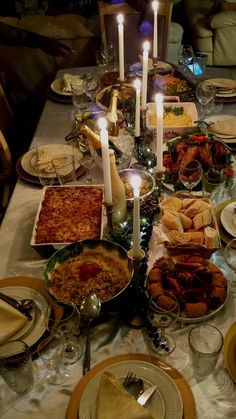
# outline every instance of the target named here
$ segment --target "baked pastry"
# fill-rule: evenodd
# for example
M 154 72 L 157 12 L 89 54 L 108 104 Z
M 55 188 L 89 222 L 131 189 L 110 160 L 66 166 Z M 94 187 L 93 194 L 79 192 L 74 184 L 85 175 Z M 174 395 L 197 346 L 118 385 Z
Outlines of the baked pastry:
M 155 267 L 151 269 L 148 275 L 148 281 L 149 283 L 156 282 L 154 283 L 161 282 L 162 278 L 162 273 L 161 269 Z
M 186 303 L 185 306 L 185 312 L 187 316 L 187 317 L 192 318 L 202 317 L 202 316 L 206 315 L 208 311 L 208 307 L 206 303 L 204 302 L 196 302 L 192 303 Z
M 137 402 L 128 392 L 122 385 L 119 379 L 109 372 L 105 371 L 102 375 L 98 391 L 97 399 L 96 414 L 96 419 L 155 419 L 151 413 L 148 409 L 141 406 Z
M 205 201 L 200 199 L 196 200 L 194 200 L 194 202 L 186 209 L 182 211 L 186 216 L 190 218 L 194 218 L 196 215 L 209 208 L 210 205 Z
M 174 299 L 167 295 L 163 294 L 154 299 L 154 301 L 157 305 L 165 310 L 172 310 L 176 307 L 176 303 L 175 299 Z
M 215 309 L 224 303 L 225 300 L 227 296 L 227 292 L 225 288 L 221 287 L 214 287 L 211 292 L 210 295 L 211 303 L 211 307 Z
M 212 216 L 211 212 L 209 208 L 206 209 L 196 215 L 193 219 L 193 227 L 195 230 L 199 230 L 199 229 L 210 225 L 212 221 Z
M 219 235 L 216 229 L 213 228 L 209 226 L 208 226 L 204 228 L 204 236 L 205 246 L 208 248 L 214 248 L 219 246 Z
M 184 232 L 184 229 L 181 221 L 180 214 L 177 212 L 168 211 L 164 210 L 164 213 L 162 217 L 162 221 L 165 227 L 169 230 L 174 230 L 182 232 Z
M 182 225 L 184 229 L 185 230 L 189 230 L 192 226 L 192 219 L 188 217 L 184 214 L 180 212 L 179 214 Z

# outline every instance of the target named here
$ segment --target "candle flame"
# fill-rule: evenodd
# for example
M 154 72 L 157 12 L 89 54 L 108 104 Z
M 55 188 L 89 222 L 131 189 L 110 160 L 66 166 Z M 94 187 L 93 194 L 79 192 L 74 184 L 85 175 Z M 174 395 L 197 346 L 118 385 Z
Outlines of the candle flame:
M 134 196 L 136 197 L 139 196 L 140 189 L 141 183 L 141 177 L 137 175 L 133 175 L 130 180 L 130 183 L 133 188 L 134 192 Z
M 138 90 L 142 89 L 141 88 L 141 80 L 139 79 L 135 79 L 133 84 L 135 89 Z
M 98 124 L 98 128 L 99 126 L 100 130 L 103 130 L 107 128 L 107 120 L 104 118 L 99 118 L 97 122 Z
M 150 47 L 150 43 L 147 41 L 145 41 L 143 45 L 143 50 L 145 51 L 149 51 Z
M 152 6 L 154 11 L 157 11 L 158 9 L 158 0 L 157 2 L 156 0 L 152 2 Z
M 124 18 L 123 14 L 119 14 L 117 17 L 117 20 L 119 24 L 123 24 L 124 20 Z

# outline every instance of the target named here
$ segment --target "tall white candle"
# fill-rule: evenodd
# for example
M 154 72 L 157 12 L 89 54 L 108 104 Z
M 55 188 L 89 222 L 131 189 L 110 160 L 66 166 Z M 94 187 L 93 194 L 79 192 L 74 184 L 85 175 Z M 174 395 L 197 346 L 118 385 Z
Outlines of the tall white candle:
M 121 82 L 125 80 L 124 73 L 124 28 L 123 21 L 124 19 L 122 14 L 120 14 L 117 16 L 118 24 L 118 36 L 119 54 L 119 72 L 120 80 Z
M 106 128 L 107 124 L 107 122 L 105 118 L 100 118 L 98 121 L 98 125 L 100 129 L 100 135 L 102 154 L 103 177 L 104 179 L 104 188 L 105 200 L 106 204 L 111 204 L 112 202 L 112 192 L 111 183 L 110 162 L 109 155 L 108 136 L 108 132 Z
M 158 52 L 157 35 L 157 17 L 158 5 L 158 1 L 153 1 L 152 5 L 154 12 L 154 22 L 153 39 L 153 58 L 157 58 L 158 56 Z
M 136 98 L 135 115 L 135 137 L 139 137 L 140 135 L 140 99 L 141 85 L 141 81 L 138 79 L 137 78 L 134 82 L 134 87 L 136 91 Z
M 143 47 L 143 65 L 142 84 L 142 102 L 141 107 L 142 105 L 142 110 L 146 110 L 147 96 L 147 87 L 148 69 L 148 59 L 150 44 L 148 41 L 145 41 Z
M 156 144 L 157 170 L 162 170 L 163 166 L 163 95 L 159 93 L 157 93 L 155 98 L 156 104 Z
M 130 182 L 133 188 L 134 197 L 133 208 L 133 241 L 132 254 L 133 258 L 139 258 L 140 256 L 141 249 L 140 244 L 141 239 L 140 236 L 140 198 L 139 196 L 140 192 L 141 178 L 137 175 L 133 175 Z

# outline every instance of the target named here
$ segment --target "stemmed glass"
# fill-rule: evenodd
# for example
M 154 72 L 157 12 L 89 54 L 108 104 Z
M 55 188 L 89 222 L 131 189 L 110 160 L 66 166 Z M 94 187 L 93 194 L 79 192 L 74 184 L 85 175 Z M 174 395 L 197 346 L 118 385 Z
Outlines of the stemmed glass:
M 63 338 L 64 342 L 64 351 L 63 356 L 64 364 L 73 364 L 81 357 L 82 353 L 82 347 L 77 341 L 76 337 L 79 333 L 80 315 L 79 311 L 73 303 L 69 303 L 62 300 L 56 300 L 49 305 L 45 313 L 45 322 L 47 329 L 54 338 L 59 339 Z
M 37 173 L 37 175 L 42 186 L 50 186 L 54 184 L 55 179 L 55 175 L 53 167 L 50 161 L 47 161 L 49 162 L 43 160 L 44 152 L 43 147 L 37 147 L 36 149 L 35 162 L 34 167 Z
M 195 93 L 198 100 L 201 105 L 201 112 L 200 119 L 204 119 L 205 115 L 205 107 L 208 103 L 214 99 L 216 90 L 215 86 L 211 83 L 207 81 L 203 81 L 198 83 Z
M 201 181 L 203 172 L 202 169 L 200 162 L 195 159 L 191 161 L 186 165 L 182 163 L 179 170 L 179 178 L 181 182 L 189 191 L 190 192 L 192 192 L 192 189 Z
M 194 55 L 192 46 L 187 44 L 184 44 L 180 46 L 179 53 L 179 62 L 183 64 L 183 68 L 184 72 L 186 72 L 188 68 L 188 66 L 191 62 L 193 58 Z
M 179 317 L 180 313 L 180 309 L 178 301 L 175 295 L 170 293 L 166 292 L 157 297 L 154 296 L 149 299 L 148 312 L 148 318 L 152 326 L 157 329 L 158 334 L 151 340 L 151 345 L 156 354 L 160 356 L 166 356 L 172 353 L 176 346 L 175 340 L 173 336 L 166 333 L 166 329 L 175 324 Z
M 225 260 L 228 265 L 232 270 L 234 274 L 233 281 L 231 281 L 230 285 L 229 285 L 231 293 L 233 297 L 236 297 L 236 238 L 234 238 L 228 243 L 224 250 L 224 254 Z

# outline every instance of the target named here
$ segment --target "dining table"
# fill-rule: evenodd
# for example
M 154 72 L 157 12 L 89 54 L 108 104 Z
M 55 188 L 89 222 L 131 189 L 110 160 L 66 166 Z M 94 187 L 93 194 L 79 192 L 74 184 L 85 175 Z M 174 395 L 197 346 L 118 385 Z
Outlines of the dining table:
M 160 365 L 175 376 L 175 372 L 184 393 L 185 405 L 184 419 L 223 419 L 236 417 L 236 386 L 228 371 L 222 350 L 214 372 L 202 380 L 196 378 L 193 372 L 188 345 L 188 333 L 193 324 L 183 322 L 174 327 L 172 332 L 176 342 L 176 348 L 172 353 L 162 358 L 158 358 L 150 345 L 145 328 L 133 328 L 122 319 L 117 312 L 111 312 L 105 314 L 93 324 L 91 338 L 91 372 L 83 378 L 82 357 L 75 363 L 68 366 L 71 375 L 63 385 L 50 385 L 45 379 L 42 361 L 36 356 L 32 357 L 35 376 L 33 389 L 26 395 L 21 396 L 11 392 L 0 375 L 0 418 L 5 419 L 40 419 L 48 417 L 58 419 L 69 419 L 78 418 L 76 398 L 80 399 L 82 393 L 88 382 L 94 377 L 94 373 L 110 365 L 111 362 L 133 359 Z M 42 186 L 26 181 L 19 175 L 0 229 L 0 284 L 34 284 L 43 288 L 43 271 L 47 262 L 47 257 L 37 251 L 30 243 L 35 220 L 42 194 Z M 66 144 L 65 137 L 75 126 L 75 109 L 72 103 L 54 100 L 50 95 L 46 101 L 29 149 L 49 144 Z M 222 310 L 206 321 L 219 328 L 224 337 L 236 318 L 236 299 L 230 294 Z M 153 262 L 163 254 L 163 244 L 157 244 L 161 226 L 157 222 L 153 229 L 148 251 L 148 270 L 152 266 Z M 233 273 L 225 264 L 223 248 L 212 254 L 211 261 L 220 267 L 227 279 L 232 280 Z M 211 77 L 223 77 L 232 78 L 231 70 L 207 67 L 206 73 Z M 56 79 L 66 72 L 76 74 L 97 72 L 95 67 L 58 70 Z M 221 114 L 236 115 L 236 102 L 224 103 Z M 103 184 L 103 170 L 96 165 L 93 169 L 94 183 Z M 78 339 L 81 344 L 85 345 L 85 336 L 82 329 Z M 78 178 L 78 184 L 86 184 L 86 173 Z M 226 199 L 236 198 L 235 187 Z M 163 194 L 171 192 L 163 190 Z

